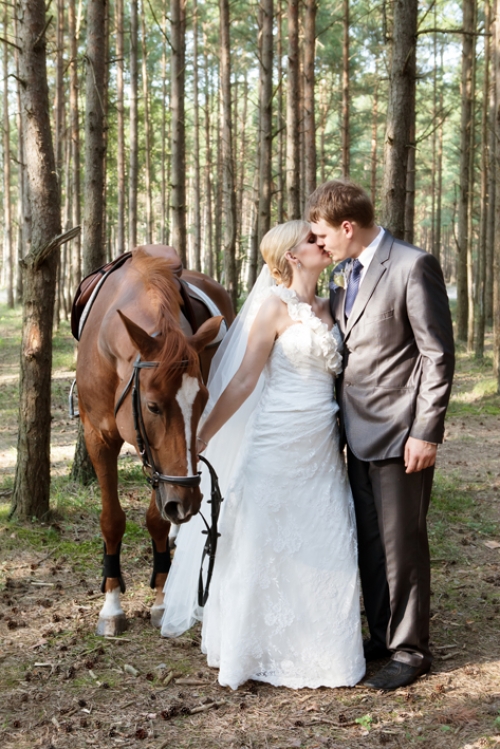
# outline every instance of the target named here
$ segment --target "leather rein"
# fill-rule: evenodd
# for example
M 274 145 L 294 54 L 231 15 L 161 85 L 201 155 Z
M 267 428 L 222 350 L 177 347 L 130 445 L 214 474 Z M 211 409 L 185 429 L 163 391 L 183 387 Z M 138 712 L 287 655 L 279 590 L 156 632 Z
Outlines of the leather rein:
M 161 483 L 186 487 L 198 487 L 201 482 L 201 472 L 188 476 L 173 476 L 164 474 L 156 469 L 151 448 L 146 432 L 141 405 L 140 382 L 140 373 L 142 369 L 157 368 L 160 362 L 152 361 L 142 361 L 139 353 L 134 362 L 131 375 L 115 406 L 114 413 L 115 417 L 131 390 L 132 413 L 137 445 L 142 462 L 142 467 L 146 480 L 157 493 Z M 220 489 L 217 475 L 212 465 L 202 454 L 197 457 L 208 467 L 211 480 L 211 499 L 207 501 L 211 506 L 211 523 L 210 527 L 201 511 L 200 514 L 207 529 L 201 532 L 207 536 L 204 547 L 201 563 L 198 588 L 198 603 L 200 607 L 204 606 L 208 598 L 209 588 L 214 566 L 218 536 L 218 520 L 220 512 L 220 507 L 223 500 Z M 203 570 L 205 559 L 209 559 L 206 574 L 206 583 L 203 579 Z

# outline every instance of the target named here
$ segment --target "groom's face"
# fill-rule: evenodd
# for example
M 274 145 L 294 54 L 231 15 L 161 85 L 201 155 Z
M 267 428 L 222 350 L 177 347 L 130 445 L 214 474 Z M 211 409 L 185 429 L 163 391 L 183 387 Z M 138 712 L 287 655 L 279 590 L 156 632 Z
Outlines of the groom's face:
M 353 223 L 349 221 L 343 221 L 341 225 L 337 227 L 332 226 L 323 219 L 320 219 L 316 222 L 311 222 L 311 230 L 316 236 L 318 246 L 323 248 L 331 257 L 333 261 L 337 263 L 348 258 L 353 257 L 353 238 L 354 230 Z

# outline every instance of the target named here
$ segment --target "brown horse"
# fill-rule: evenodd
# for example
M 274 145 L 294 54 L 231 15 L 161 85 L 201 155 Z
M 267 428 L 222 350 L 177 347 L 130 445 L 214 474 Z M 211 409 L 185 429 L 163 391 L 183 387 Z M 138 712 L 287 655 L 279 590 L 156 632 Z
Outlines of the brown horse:
M 157 591 L 151 614 L 153 623 L 159 627 L 163 610 L 163 589 L 170 565 L 168 538 L 170 523 L 182 523 L 198 512 L 201 501 L 195 444 L 197 425 L 207 399 L 207 391 L 201 374 L 200 359 L 206 373 L 213 353 L 208 347 L 218 334 L 223 317 L 211 317 L 192 335 L 186 335 L 181 324 L 181 298 L 173 270 L 171 247 L 149 246 L 133 251 L 131 259 L 112 273 L 103 285 L 89 313 L 79 344 L 76 376 L 80 411 L 88 451 L 97 474 L 102 496 L 101 528 L 104 541 L 104 577 L 102 590 L 107 595 L 99 617 L 98 634 L 115 635 L 124 631 L 127 625 L 119 594 L 125 590 L 120 567 L 120 548 L 125 529 L 125 515 L 118 497 L 117 459 L 124 441 L 134 445 L 149 468 L 149 479 L 154 487 L 145 521 L 153 544 L 153 568 L 151 587 Z M 182 277 L 200 289 L 213 301 L 229 325 L 234 317 L 229 296 L 219 284 L 202 274 L 183 272 Z

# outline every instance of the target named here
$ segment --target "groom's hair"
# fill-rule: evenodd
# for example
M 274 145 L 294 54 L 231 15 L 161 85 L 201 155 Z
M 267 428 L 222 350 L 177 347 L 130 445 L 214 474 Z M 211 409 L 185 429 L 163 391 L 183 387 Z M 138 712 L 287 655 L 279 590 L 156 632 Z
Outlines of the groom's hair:
M 337 227 L 345 220 L 354 221 L 363 228 L 370 228 L 374 223 L 374 209 L 370 198 L 363 188 L 353 182 L 338 179 L 328 181 L 318 187 L 311 195 L 308 202 L 308 219 L 313 223 L 323 218 L 330 226 Z

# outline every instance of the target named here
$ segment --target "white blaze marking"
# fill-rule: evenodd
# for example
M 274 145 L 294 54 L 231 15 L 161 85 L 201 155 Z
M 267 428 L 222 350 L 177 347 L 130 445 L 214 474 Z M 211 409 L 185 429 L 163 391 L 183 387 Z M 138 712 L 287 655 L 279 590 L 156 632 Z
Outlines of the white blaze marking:
M 104 605 L 100 612 L 100 618 L 109 618 L 123 615 L 124 613 L 121 607 L 120 600 L 120 589 L 119 587 L 105 593 L 106 596 Z
M 197 393 L 199 392 L 200 386 L 197 378 L 184 374 L 182 384 L 176 396 L 176 399 L 180 407 L 184 421 L 186 445 L 186 467 L 189 474 L 191 464 L 189 458 L 191 451 L 190 447 L 191 441 L 191 423 L 193 406 Z

